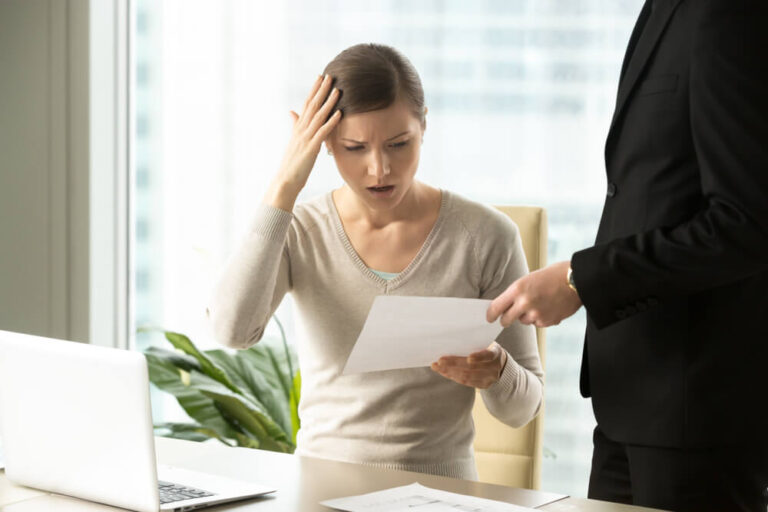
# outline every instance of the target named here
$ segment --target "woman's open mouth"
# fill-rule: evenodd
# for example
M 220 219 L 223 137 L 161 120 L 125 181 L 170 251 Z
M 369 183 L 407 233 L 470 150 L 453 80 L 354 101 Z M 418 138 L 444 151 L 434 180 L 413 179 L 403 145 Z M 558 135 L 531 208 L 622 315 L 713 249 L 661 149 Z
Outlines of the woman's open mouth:
M 385 186 L 381 186 L 367 187 L 368 190 L 376 197 L 387 197 L 391 196 L 394 190 L 395 186 L 393 185 L 389 185 Z

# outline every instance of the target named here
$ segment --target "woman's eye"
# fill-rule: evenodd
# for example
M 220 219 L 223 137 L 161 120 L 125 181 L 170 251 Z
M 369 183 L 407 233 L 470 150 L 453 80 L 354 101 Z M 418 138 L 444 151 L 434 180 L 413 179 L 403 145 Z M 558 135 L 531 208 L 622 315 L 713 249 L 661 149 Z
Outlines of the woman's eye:
M 393 148 L 399 148 L 403 147 L 407 145 L 409 141 L 402 141 L 394 143 L 390 146 Z
M 349 151 L 357 151 L 362 149 L 364 147 L 362 146 L 345 146 L 345 149 Z

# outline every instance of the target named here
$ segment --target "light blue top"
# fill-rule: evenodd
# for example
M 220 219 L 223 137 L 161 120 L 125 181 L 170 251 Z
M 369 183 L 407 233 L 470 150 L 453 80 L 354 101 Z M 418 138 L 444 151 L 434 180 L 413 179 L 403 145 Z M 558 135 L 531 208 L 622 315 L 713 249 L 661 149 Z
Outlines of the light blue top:
M 398 276 L 398 273 L 393 273 L 374 270 L 375 269 L 370 269 L 370 270 L 383 279 L 388 281 L 393 279 Z

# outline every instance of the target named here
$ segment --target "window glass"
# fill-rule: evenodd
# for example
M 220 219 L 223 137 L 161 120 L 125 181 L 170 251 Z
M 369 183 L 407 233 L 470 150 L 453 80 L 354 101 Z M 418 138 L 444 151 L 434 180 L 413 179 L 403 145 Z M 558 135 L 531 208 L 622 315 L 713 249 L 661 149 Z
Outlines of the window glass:
M 359 42 L 382 42 L 400 49 L 420 71 L 429 112 L 418 178 L 490 205 L 528 204 L 546 207 L 549 218 L 549 261 L 567 260 L 574 251 L 593 243 L 605 192 L 603 146 L 613 109 L 621 61 L 641 0 L 597 0 L 373 1 L 295 0 L 291 2 L 254 2 L 247 0 L 136 0 L 134 30 L 134 233 L 135 326 L 158 326 L 183 332 L 203 347 L 214 346 L 203 313 L 218 272 L 242 235 L 281 159 L 290 131 L 289 109 L 299 109 L 314 78 L 339 51 Z M 547 333 L 544 489 L 586 496 L 594 421 L 589 402 L 578 395 L 578 378 L 585 320 L 583 311 Z M 342 183 L 330 157 L 323 151 L 300 201 L 326 192 Z M 165 422 L 182 415 L 169 399 L 157 400 L 155 413 Z M 277 312 L 292 339 L 295 333 L 289 298 Z M 137 349 L 161 342 L 156 336 L 137 336 Z

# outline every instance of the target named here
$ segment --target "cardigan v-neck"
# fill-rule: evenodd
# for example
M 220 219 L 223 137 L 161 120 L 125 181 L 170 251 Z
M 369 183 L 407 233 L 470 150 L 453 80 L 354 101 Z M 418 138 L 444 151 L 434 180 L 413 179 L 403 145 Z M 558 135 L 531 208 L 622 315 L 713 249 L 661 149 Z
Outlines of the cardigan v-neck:
M 344 249 L 356 266 L 366 277 L 386 286 L 388 290 L 395 289 L 407 280 L 409 276 L 419 264 L 422 259 L 427 257 L 432 241 L 438 232 L 448 209 L 451 195 L 448 191 L 441 190 L 441 200 L 437 218 L 417 253 L 408 265 L 391 279 L 386 279 L 368 267 L 354 247 L 346 232 L 331 191 L 325 196 L 328 210 L 340 242 Z

